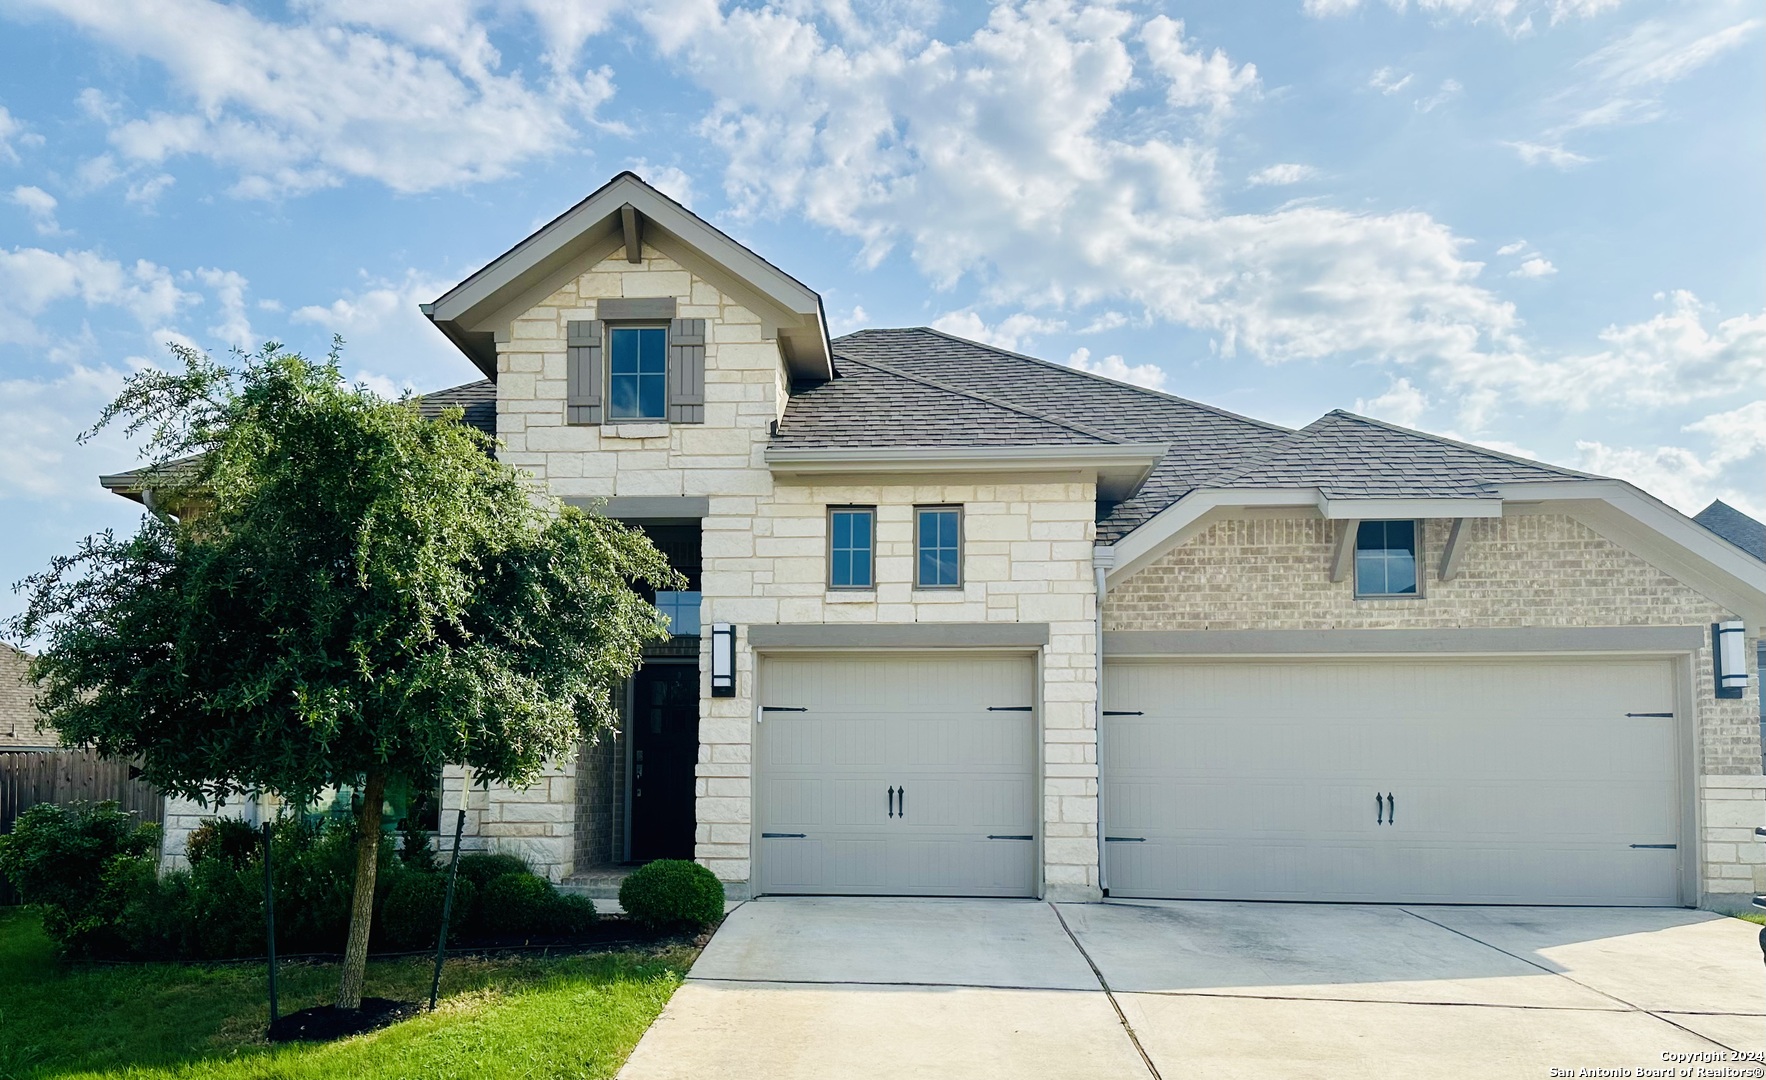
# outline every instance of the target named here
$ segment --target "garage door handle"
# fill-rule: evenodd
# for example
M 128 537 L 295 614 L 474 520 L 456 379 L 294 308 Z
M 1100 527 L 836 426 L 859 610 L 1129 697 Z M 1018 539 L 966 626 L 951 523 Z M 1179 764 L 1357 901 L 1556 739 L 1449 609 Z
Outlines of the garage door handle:
M 1376 792 L 1375 798 L 1376 806 L 1376 825 L 1384 825 L 1384 802 L 1380 793 Z
M 1387 825 L 1395 825 L 1395 797 L 1389 792 L 1386 797 L 1387 801 Z
M 891 786 L 887 789 L 888 811 L 888 815 L 892 820 L 895 815 L 894 804 L 895 806 L 895 788 Z
M 905 820 L 905 784 L 897 790 L 897 812 L 899 817 Z

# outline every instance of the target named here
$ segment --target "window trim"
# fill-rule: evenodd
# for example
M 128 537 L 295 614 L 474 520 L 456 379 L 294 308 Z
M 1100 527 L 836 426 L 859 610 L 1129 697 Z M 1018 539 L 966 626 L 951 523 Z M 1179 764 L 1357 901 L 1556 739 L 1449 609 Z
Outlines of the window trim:
M 864 504 L 831 504 L 826 507 L 825 518 L 825 581 L 827 590 L 831 592 L 853 593 L 874 592 L 877 586 L 876 570 L 877 554 L 877 506 Z M 870 541 L 868 549 L 868 585 L 838 585 L 834 583 L 834 539 L 833 518 L 836 513 L 849 513 L 860 512 L 867 514 L 870 520 Z
M 1351 552 L 1353 593 L 1356 600 L 1383 600 L 1406 601 L 1421 599 L 1426 596 L 1426 548 L 1425 521 L 1421 519 L 1370 519 L 1356 522 L 1356 531 Z M 1362 525 L 1411 521 L 1413 528 L 1415 591 L 1408 593 L 1377 592 L 1371 593 L 1363 591 L 1360 575 L 1359 532 Z
M 602 401 L 603 425 L 669 423 L 669 374 L 670 322 L 644 318 L 636 319 L 603 320 L 604 327 Z M 642 330 L 659 329 L 663 334 L 662 369 L 663 400 L 661 414 L 657 416 L 615 416 L 612 412 L 612 383 L 613 337 L 616 330 Z
M 918 504 L 913 507 L 914 521 L 914 541 L 913 580 L 915 590 L 939 591 L 961 590 L 965 587 L 966 573 L 964 554 L 965 546 L 965 514 L 962 504 Z M 921 537 L 922 514 L 930 511 L 950 511 L 955 513 L 957 530 L 956 545 L 956 582 L 947 584 L 926 584 L 921 577 L 922 548 Z

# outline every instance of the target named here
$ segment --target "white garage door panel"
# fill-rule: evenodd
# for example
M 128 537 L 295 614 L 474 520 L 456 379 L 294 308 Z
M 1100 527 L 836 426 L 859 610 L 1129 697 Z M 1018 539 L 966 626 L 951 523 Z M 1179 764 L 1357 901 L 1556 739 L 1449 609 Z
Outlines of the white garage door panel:
M 1677 851 L 1631 846 L 1677 842 L 1679 796 L 1675 721 L 1626 713 L 1671 713 L 1674 681 L 1667 660 L 1386 661 L 1118 662 L 1106 670 L 1106 710 L 1143 714 L 1105 717 L 1105 818 L 1112 895 L 1261 899 L 1638 904 L 1678 902 Z M 1396 823 L 1379 825 L 1375 792 L 1395 797 Z
M 1033 663 L 1028 658 L 962 655 L 858 659 L 848 656 L 769 658 L 763 663 L 762 696 L 767 707 L 758 737 L 757 820 L 761 823 L 756 885 L 761 892 L 938 895 L 1032 895 L 1035 884 L 1035 844 L 1026 838 L 1035 834 L 1034 762 Z M 891 814 L 890 788 L 904 792 Z

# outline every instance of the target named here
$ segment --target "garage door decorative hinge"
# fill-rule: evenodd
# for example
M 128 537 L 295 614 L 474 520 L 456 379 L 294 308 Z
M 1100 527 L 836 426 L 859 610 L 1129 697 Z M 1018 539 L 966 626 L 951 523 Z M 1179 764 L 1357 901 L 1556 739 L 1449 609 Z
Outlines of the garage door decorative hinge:
M 1024 835 L 988 834 L 986 838 L 990 840 L 1002 840 L 1029 841 L 1033 839 L 1033 835 Z
M 1632 844 L 1628 846 L 1633 849 L 1657 849 L 1676 850 L 1678 845 L 1673 843 L 1665 844 Z
M 988 711 L 1030 712 L 1033 711 L 1033 706 L 996 706 L 988 707 Z
M 1105 838 L 1106 842 L 1146 842 L 1146 838 L 1142 837 L 1106 836 Z
M 806 838 L 807 834 L 803 833 L 762 832 L 762 838 Z
M 1672 718 L 1676 715 L 1671 712 L 1629 712 L 1625 714 L 1627 718 Z
M 1142 716 L 1145 712 L 1138 710 L 1103 710 L 1103 716 Z

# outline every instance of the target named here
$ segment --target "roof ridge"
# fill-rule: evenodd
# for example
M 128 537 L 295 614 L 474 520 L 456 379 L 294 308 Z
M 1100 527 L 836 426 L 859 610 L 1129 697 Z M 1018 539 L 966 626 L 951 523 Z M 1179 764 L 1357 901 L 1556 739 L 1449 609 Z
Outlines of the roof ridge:
M 1114 379 L 1068 365 L 958 336 L 934 327 L 917 326 L 890 328 L 865 328 L 842 337 L 851 337 L 866 333 L 896 330 L 920 331 L 979 348 L 1010 358 L 1027 362 L 1080 378 L 1102 383 L 1159 400 L 1183 405 L 1266 429 L 1286 433 L 1294 430 L 1270 422 L 1246 416 L 1212 405 L 1165 392 Z
M 1316 424 L 1333 416 L 1338 416 L 1370 426 L 1430 441 L 1518 464 L 1539 468 L 1580 479 L 1608 480 L 1613 478 L 1572 469 L 1427 432 L 1406 427 L 1341 409 L 1334 409 L 1312 423 Z
M 849 362 L 874 369 L 930 387 L 955 394 L 1117 445 L 1134 445 L 1131 440 L 1105 433 L 982 393 L 951 385 L 932 378 L 905 371 L 875 360 L 846 357 Z

